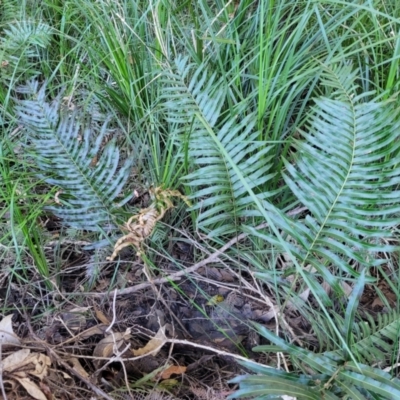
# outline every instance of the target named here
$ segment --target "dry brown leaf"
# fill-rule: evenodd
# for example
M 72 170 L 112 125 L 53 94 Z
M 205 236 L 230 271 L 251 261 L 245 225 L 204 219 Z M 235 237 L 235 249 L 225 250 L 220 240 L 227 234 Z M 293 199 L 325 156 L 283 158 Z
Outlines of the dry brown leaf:
M 157 222 L 160 221 L 168 210 L 174 207 L 171 197 L 177 197 L 185 201 L 190 206 L 189 200 L 178 191 L 176 190 L 165 189 L 161 186 L 156 188 L 151 188 L 149 191 L 153 201 L 149 207 L 142 210 L 128 219 L 123 228 L 128 233 L 115 242 L 114 250 L 111 256 L 107 258 L 108 262 L 114 260 L 123 248 L 132 245 L 138 250 L 138 255 L 140 255 L 142 242 L 151 235 Z
M 47 356 L 43 354 L 39 353 L 33 353 L 27 358 L 26 362 L 29 363 L 33 363 L 33 364 L 35 368 L 27 371 L 28 373 L 37 377 L 42 380 L 47 374 L 48 372 L 48 368 L 51 364 L 51 359 Z
M 142 348 L 136 350 L 134 349 L 132 350 L 134 355 L 137 356 L 145 355 L 149 354 L 156 355 L 164 344 L 166 343 L 167 339 L 165 332 L 166 326 L 162 326 L 158 331 L 156 335 Z
M 17 378 L 17 380 L 32 397 L 37 400 L 47 400 L 46 396 L 44 394 L 38 386 L 32 381 L 28 378 Z
M 102 323 L 108 325 L 110 325 L 111 322 L 102 311 L 95 308 L 95 314 L 97 319 Z
M 42 391 L 45 395 L 47 400 L 53 400 L 53 395 L 52 395 L 50 387 L 42 382 L 39 382 L 39 386 Z
M 22 349 L 20 350 L 15 352 L 6 357 L 1 363 L 1 367 L 3 372 L 10 372 L 16 369 L 20 364 L 25 366 L 24 361 L 30 354 L 30 349 Z
M 346 296 L 349 297 L 352 292 L 353 288 L 350 285 L 343 281 L 341 281 L 340 284 L 342 286 L 342 290 L 343 289 Z
M 0 344 L 5 345 L 20 345 L 21 343 L 20 339 L 14 334 L 12 326 L 12 319 L 13 315 L 11 314 L 9 315 L 4 317 L 0 322 Z
M 73 369 L 80 375 L 85 378 L 87 378 L 90 376 L 82 366 L 77 358 L 73 357 L 72 357 L 67 360 L 70 364 L 71 364 Z
M 105 338 L 99 341 L 94 350 L 93 356 L 98 357 L 107 358 L 111 357 L 114 353 L 114 349 L 119 349 L 123 345 L 126 340 L 130 339 L 131 335 L 130 334 L 130 329 L 128 329 L 123 333 L 118 332 L 116 333 L 112 333 L 108 334 Z
M 43 354 L 39 353 L 32 353 L 27 349 L 23 349 L 16 352 L 5 358 L 1 364 L 3 369 L 3 373 L 7 374 L 12 374 L 13 377 L 17 377 L 22 378 L 29 374 L 37 377 L 42 380 L 46 376 L 48 372 L 48 368 L 51 364 L 51 361 L 49 357 Z
M 187 368 L 186 366 L 176 366 L 172 365 L 165 370 L 160 373 L 159 377 L 161 380 L 165 380 L 168 379 L 174 374 L 180 375 L 185 373 Z
M 91 336 L 98 335 L 103 335 L 108 326 L 108 325 L 103 324 L 99 324 L 99 325 L 94 326 L 84 331 L 79 334 L 79 338 L 83 340 L 86 339 L 90 338 Z
M 254 310 L 253 314 L 253 318 L 256 319 L 262 320 L 264 322 L 268 322 L 276 317 L 279 313 L 279 306 L 275 306 L 266 312 L 263 310 Z

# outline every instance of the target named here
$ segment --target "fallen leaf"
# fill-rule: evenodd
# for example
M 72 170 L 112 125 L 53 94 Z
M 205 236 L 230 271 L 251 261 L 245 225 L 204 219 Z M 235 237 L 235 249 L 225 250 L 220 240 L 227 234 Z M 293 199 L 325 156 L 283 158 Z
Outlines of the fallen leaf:
M 123 333 L 118 332 L 116 333 L 110 333 L 103 339 L 99 341 L 94 350 L 93 356 L 98 357 L 107 358 L 111 357 L 114 353 L 115 349 L 119 349 L 123 345 L 126 340 L 130 339 L 131 335 L 130 334 L 130 329 L 128 329 Z
M 47 385 L 42 382 L 39 382 L 39 386 L 42 391 L 45 395 L 47 399 L 48 400 L 53 400 L 53 396 L 51 390 Z
M 47 356 L 45 354 L 39 353 L 33 353 L 25 360 L 27 364 L 33 364 L 35 368 L 27 370 L 28 373 L 37 377 L 42 380 L 47 374 L 48 372 L 48 368 L 51 364 L 51 359 Z
M 111 322 L 109 320 L 102 311 L 95 308 L 95 314 L 97 319 L 102 323 L 108 325 L 110 325 Z
M 156 335 L 142 348 L 136 349 L 138 350 L 132 349 L 133 353 L 135 356 L 139 356 L 149 354 L 156 355 L 167 340 L 167 339 L 165 335 L 165 330 L 166 326 L 162 326 L 158 331 Z
M 103 324 L 99 324 L 99 325 L 94 326 L 82 332 L 78 335 L 78 338 L 83 340 L 86 339 L 90 338 L 91 336 L 98 335 L 103 335 L 108 326 L 108 325 Z
M 162 372 L 159 376 L 160 379 L 163 380 L 169 379 L 173 374 L 175 374 L 179 375 L 185 373 L 187 368 L 186 366 L 176 366 L 172 365 Z
M 344 290 L 345 295 L 348 297 L 351 295 L 353 289 L 350 285 L 343 281 L 341 281 L 340 284 L 341 285 L 343 290 Z
M 80 375 L 85 378 L 89 378 L 89 374 L 84 369 L 77 358 L 73 357 L 72 357 L 67 360 L 70 364 L 71 364 L 73 369 Z
M 13 315 L 11 314 L 9 315 L 4 317 L 0 322 L 0 344 L 5 345 L 20 345 L 21 343 L 20 339 L 14 334 L 12 326 L 12 319 Z
M 2 368 L 4 374 L 11 374 L 16 377 L 22 378 L 29 374 L 37 377 L 42 380 L 46 376 L 48 372 L 48 368 L 51 364 L 51 361 L 49 357 L 43 354 L 39 353 L 31 353 L 29 349 L 22 349 L 7 357 L 3 360 L 1 364 Z
M 32 397 L 37 400 L 47 400 L 46 396 L 44 394 L 38 386 L 28 378 L 19 378 L 17 380 Z
M 12 371 L 17 368 L 19 364 L 23 365 L 24 360 L 28 357 L 30 353 L 30 349 L 22 349 L 20 350 L 15 352 L 6 357 L 1 363 L 1 368 L 3 372 L 8 372 Z

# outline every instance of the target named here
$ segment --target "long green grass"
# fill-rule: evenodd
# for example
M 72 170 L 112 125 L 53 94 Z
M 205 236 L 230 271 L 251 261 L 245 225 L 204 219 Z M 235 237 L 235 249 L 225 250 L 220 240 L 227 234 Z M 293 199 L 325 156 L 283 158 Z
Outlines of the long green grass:
M 269 242 L 260 235 L 251 235 L 243 246 L 230 249 L 225 261 L 235 272 L 245 268 L 256 280 L 244 286 L 259 296 L 272 295 L 283 313 L 288 304 L 301 304 L 296 311 L 309 321 L 319 342 L 314 346 L 321 352 L 333 346 L 344 347 L 354 361 L 348 342 L 341 339 L 337 321 L 332 315 L 332 303 L 293 254 L 289 238 L 275 223 L 270 213 L 275 208 L 285 213 L 302 205 L 292 191 L 288 190 L 282 176 L 288 172 L 288 164 L 296 164 L 295 144 L 302 140 L 300 131 L 308 128 L 316 97 L 333 98 L 341 88 L 324 80 L 323 74 L 337 65 L 350 65 L 358 72 L 355 81 L 361 94 L 372 93 L 375 99 L 397 102 L 400 50 L 400 5 L 395 0 L 369 0 L 362 2 L 332 0 L 188 1 L 157 0 L 83 1 L 9 1 L 0 2 L 0 203 L 4 211 L 0 212 L 0 247 L 5 252 L 0 261 L 15 260 L 9 272 L 17 282 L 27 283 L 32 269 L 45 281 L 48 289 L 52 287 L 49 278 L 55 273 L 43 250 L 47 236 L 39 221 L 44 216 L 43 208 L 52 198 L 56 190 L 39 179 L 32 164 L 23 155 L 20 145 L 28 145 L 15 114 L 15 105 L 19 98 L 18 87 L 33 78 L 46 83 L 52 99 L 62 90 L 66 106 L 85 110 L 95 121 L 98 114 L 111 115 L 113 127 L 120 133 L 119 142 L 121 149 L 135 158 L 135 175 L 128 184 L 135 189 L 157 186 L 178 190 L 193 198 L 194 206 L 188 215 L 179 207 L 166 222 L 172 231 L 185 227 L 204 250 L 222 246 L 234 237 L 267 220 L 273 240 Z M 255 141 L 264 151 L 260 163 L 266 167 L 264 175 L 271 177 L 252 187 L 226 145 L 216 136 L 214 128 L 200 111 L 183 108 L 175 115 L 167 105 L 175 100 L 172 90 L 178 86 L 176 60 L 184 57 L 192 69 L 186 80 L 188 99 L 197 98 L 190 81 L 205 77 L 203 87 L 212 81 L 214 86 L 206 88 L 211 98 L 224 89 L 215 112 L 218 130 L 226 121 L 236 120 L 237 137 L 245 130 L 240 121 L 251 121 L 258 133 Z M 210 198 L 219 196 L 222 204 L 230 204 L 232 195 L 223 184 L 207 192 L 207 178 L 200 182 L 194 179 L 200 167 L 190 150 L 199 125 L 207 132 L 227 165 L 236 175 L 246 194 L 247 214 L 242 210 L 233 212 L 230 221 L 218 218 L 206 221 Z M 378 267 L 381 277 L 399 295 L 398 265 L 393 252 L 384 253 L 388 260 L 389 269 Z M 154 248 L 164 241 L 155 240 L 149 257 L 160 257 L 161 252 Z M 331 340 L 323 343 L 321 325 L 325 326 Z M 300 295 L 310 288 L 314 303 Z M 120 210 L 119 218 L 125 219 L 130 210 Z M 356 279 L 350 275 L 341 277 L 351 283 Z M 282 268 L 282 253 L 287 258 L 286 267 Z M 336 270 L 326 263 L 326 272 Z M 289 285 L 286 277 L 295 277 Z M 269 192 L 267 200 L 260 195 Z M 194 253 L 199 259 L 202 251 Z

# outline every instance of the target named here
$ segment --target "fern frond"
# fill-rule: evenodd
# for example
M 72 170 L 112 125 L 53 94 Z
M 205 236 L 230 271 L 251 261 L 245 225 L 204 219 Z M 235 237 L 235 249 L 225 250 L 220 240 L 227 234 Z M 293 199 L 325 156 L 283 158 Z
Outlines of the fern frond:
M 184 134 L 188 143 L 188 156 L 195 170 L 184 178 L 187 185 L 193 188 L 192 198 L 198 200 L 193 209 L 200 210 L 197 222 L 200 229 L 208 233 L 209 238 L 236 232 L 245 219 L 259 214 L 254 209 L 253 200 L 244 187 L 238 175 L 238 170 L 247 181 L 251 189 L 256 192 L 260 200 L 264 200 L 273 194 L 262 191 L 263 185 L 275 175 L 270 173 L 272 156 L 268 145 L 258 140 L 259 135 L 255 128 L 256 116 L 249 112 L 246 116 L 245 105 L 236 106 L 235 112 L 222 118 L 221 111 L 227 90 L 215 75 L 210 75 L 204 66 L 196 68 L 188 63 L 186 58 L 177 58 L 175 65 L 175 74 L 169 74 L 164 81 L 164 96 L 168 110 L 168 120 L 179 127 L 178 131 Z
M 400 315 L 395 309 L 386 314 L 380 313 L 376 321 L 372 316 L 368 315 L 367 321 L 360 322 L 354 325 L 352 329 L 353 343 L 351 347 L 352 352 L 358 361 L 364 364 L 371 365 L 381 362 L 387 361 L 388 357 L 391 357 L 395 350 L 398 349 L 398 341 L 400 330 Z M 323 354 L 333 359 L 340 359 L 342 354 L 340 350 L 334 350 Z
M 31 21 L 16 21 L 4 29 L 4 36 L 1 40 L 2 45 L 8 49 L 13 51 L 20 50 L 22 46 L 27 45 L 45 48 L 50 44 L 51 36 L 53 29 L 47 24 L 40 22 L 39 23 Z M 35 49 L 31 49 L 32 52 Z M 32 56 L 34 53 L 30 53 Z
M 13 80 L 30 79 L 40 73 L 36 67 L 36 63 L 41 55 L 43 50 L 49 46 L 53 30 L 50 26 L 44 23 L 25 20 L 11 23 L 3 30 L 3 35 L 0 39 L 0 62 L 3 66 L 0 70 L 0 79 L 8 81 Z
M 66 224 L 74 228 L 97 231 L 113 224 L 112 217 L 112 211 L 116 206 L 115 202 L 128 178 L 133 159 L 128 159 L 120 166 L 120 156 L 118 147 L 111 141 L 103 151 L 96 165 L 92 166 L 92 159 L 100 153 L 102 140 L 106 133 L 107 123 L 104 123 L 98 136 L 94 138 L 94 129 L 80 122 L 80 116 L 77 112 L 69 113 L 60 113 L 60 96 L 51 103 L 46 102 L 44 85 L 39 91 L 37 82 L 33 82 L 30 87 L 26 87 L 21 91 L 33 94 L 33 98 L 28 100 L 19 100 L 16 108 L 17 114 L 28 135 L 29 142 L 27 149 L 45 181 L 62 189 L 63 193 L 60 197 L 63 206 L 53 206 L 46 208 L 64 220 Z M 118 206 L 122 205 L 126 199 L 119 202 Z
M 286 173 L 284 177 L 287 184 L 299 201 L 309 209 L 308 215 L 301 221 L 277 221 L 281 228 L 298 242 L 291 248 L 304 267 L 310 264 L 331 284 L 335 285 L 336 279 L 328 270 L 327 265 L 337 266 L 345 275 L 360 276 L 352 265 L 355 261 L 365 266 L 377 265 L 379 261 L 376 256 L 377 252 L 393 251 L 395 247 L 382 242 L 382 238 L 391 235 L 390 228 L 400 223 L 400 193 L 398 186 L 400 182 L 399 128 L 398 109 L 391 101 L 382 102 L 377 99 L 369 99 L 371 94 L 358 95 L 355 91 L 354 75 L 349 66 L 345 65 L 324 72 L 324 81 L 341 89 L 334 91 L 334 99 L 320 98 L 315 100 L 315 106 L 306 129 L 300 131 L 302 138 L 295 143 L 292 163 L 285 159 Z
M 263 399 L 268 395 L 289 395 L 301 398 L 330 398 L 334 399 L 347 398 L 366 400 L 372 398 L 392 399 L 400 397 L 400 380 L 379 369 L 345 360 L 338 355 L 344 353 L 329 353 L 315 354 L 306 349 L 286 342 L 260 324 L 254 324 L 259 333 L 276 346 L 257 346 L 252 350 L 258 352 L 284 351 L 288 353 L 301 364 L 307 367 L 307 375 L 302 375 L 280 371 L 273 368 L 265 368 L 248 361 L 239 363 L 262 376 L 251 376 L 247 375 L 238 377 L 230 382 L 240 384 L 240 389 L 229 398 L 256 396 Z M 279 384 L 275 387 L 274 381 Z

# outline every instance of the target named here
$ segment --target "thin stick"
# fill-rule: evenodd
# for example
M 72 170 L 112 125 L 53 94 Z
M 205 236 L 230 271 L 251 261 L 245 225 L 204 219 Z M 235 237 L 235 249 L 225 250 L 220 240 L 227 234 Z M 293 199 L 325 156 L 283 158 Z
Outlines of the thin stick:
M 106 330 L 105 333 L 109 332 L 112 328 L 116 321 L 116 292 L 114 292 L 113 305 L 113 318 L 109 326 Z
M 238 360 L 265 368 L 274 368 L 263 364 L 261 364 L 245 357 L 232 353 L 231 353 L 221 350 L 216 349 L 212 347 L 191 342 L 186 340 L 172 339 L 167 339 L 166 343 L 186 345 L 207 350 L 222 356 L 226 356 L 231 357 L 237 360 Z
M 0 341 L 0 382 L 1 392 L 4 400 L 7 400 L 7 396 L 5 390 L 3 379 L 3 371 L 2 354 L 2 344 Z

